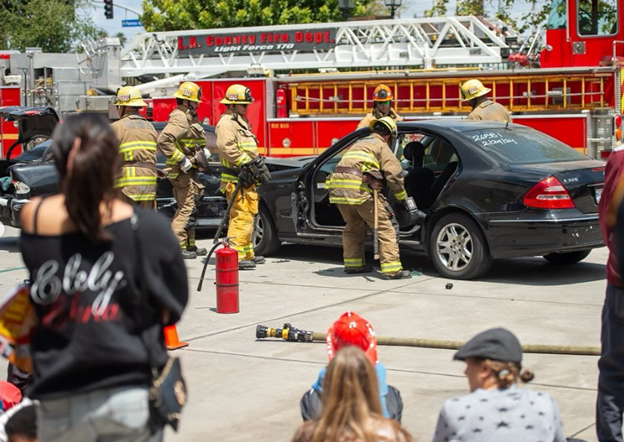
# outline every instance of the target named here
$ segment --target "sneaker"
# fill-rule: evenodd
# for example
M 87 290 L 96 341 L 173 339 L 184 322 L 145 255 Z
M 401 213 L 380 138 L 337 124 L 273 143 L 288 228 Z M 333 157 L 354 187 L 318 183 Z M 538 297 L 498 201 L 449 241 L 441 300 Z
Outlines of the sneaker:
M 182 249 L 182 253 L 183 259 L 196 259 L 197 257 L 197 253 L 193 251 L 183 250 Z
M 363 267 L 355 267 L 345 268 L 345 270 L 344 270 L 346 274 L 358 274 L 369 273 L 373 271 L 373 269 L 371 265 L 367 265 Z
M 256 263 L 251 260 L 242 260 L 238 262 L 239 266 L 239 270 L 254 270 L 256 267 Z
M 386 274 L 382 274 L 382 278 L 386 280 L 387 280 L 410 279 L 412 276 L 410 271 L 408 270 L 402 270 L 398 272 L 398 273 L 390 275 Z
M 261 256 L 254 256 L 251 261 L 252 261 L 256 264 L 264 264 L 266 261 L 265 257 Z
M 206 256 L 207 254 L 207 249 L 202 247 L 196 247 L 198 246 L 192 247 L 188 246 L 187 249 L 189 251 L 194 252 L 199 256 Z

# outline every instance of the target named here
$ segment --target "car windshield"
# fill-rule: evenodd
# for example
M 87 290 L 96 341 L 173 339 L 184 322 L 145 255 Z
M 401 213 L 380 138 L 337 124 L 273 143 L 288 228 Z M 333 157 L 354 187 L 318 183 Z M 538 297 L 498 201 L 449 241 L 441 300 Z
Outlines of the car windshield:
M 586 156 L 567 145 L 536 130 L 524 127 L 513 126 L 509 128 L 493 128 L 467 131 L 463 133 L 481 148 L 507 164 L 532 164 L 586 160 Z

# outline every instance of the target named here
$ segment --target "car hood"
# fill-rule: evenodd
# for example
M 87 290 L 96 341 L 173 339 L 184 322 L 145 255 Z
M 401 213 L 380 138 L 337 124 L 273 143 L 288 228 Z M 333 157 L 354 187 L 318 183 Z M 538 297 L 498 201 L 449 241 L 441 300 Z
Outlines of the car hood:
M 50 107 L 33 107 L 10 106 L 6 107 L 0 107 L 0 117 L 7 121 L 13 121 L 18 123 L 19 135 L 18 142 L 24 143 L 32 138 L 41 136 L 50 138 L 54 129 L 60 120 L 58 114 L 54 108 Z

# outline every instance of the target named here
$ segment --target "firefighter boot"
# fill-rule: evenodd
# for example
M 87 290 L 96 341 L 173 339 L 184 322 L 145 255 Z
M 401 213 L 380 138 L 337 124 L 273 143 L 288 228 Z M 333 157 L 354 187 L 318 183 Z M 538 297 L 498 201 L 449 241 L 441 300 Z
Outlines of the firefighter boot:
M 194 247 L 189 246 L 188 248 L 187 246 L 187 251 L 196 253 L 197 256 L 206 256 L 207 254 L 207 250 L 206 248 L 194 246 Z
M 183 259 L 196 259 L 197 257 L 197 253 L 193 251 L 183 250 L 182 250 L 181 254 L 182 252 Z
M 256 264 L 264 264 L 266 261 L 265 257 L 256 255 L 250 260 Z
M 403 270 L 391 275 L 386 274 L 382 274 L 382 278 L 386 280 L 408 279 L 412 277 L 411 272 L 408 270 Z
M 242 260 L 238 262 L 239 266 L 239 270 L 254 270 L 256 267 L 256 263 L 252 260 Z

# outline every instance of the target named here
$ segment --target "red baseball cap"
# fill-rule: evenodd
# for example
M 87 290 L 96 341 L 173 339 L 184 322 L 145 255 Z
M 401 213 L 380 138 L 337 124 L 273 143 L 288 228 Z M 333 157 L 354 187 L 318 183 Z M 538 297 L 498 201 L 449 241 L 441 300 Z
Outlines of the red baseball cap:
M 330 361 L 341 348 L 351 345 L 357 346 L 362 349 L 373 364 L 377 364 L 378 360 L 377 349 L 377 344 L 374 330 L 368 321 L 353 312 L 347 311 L 329 328 L 326 338 L 328 355 Z

